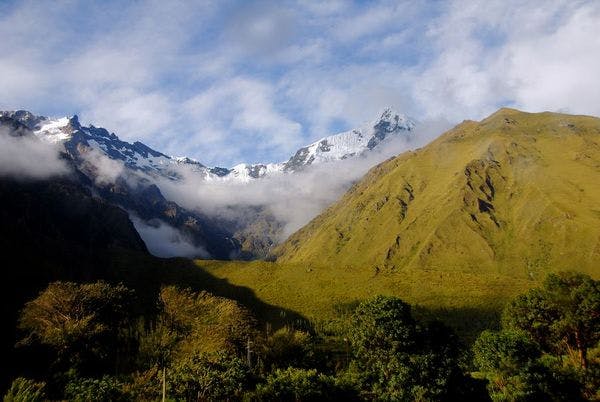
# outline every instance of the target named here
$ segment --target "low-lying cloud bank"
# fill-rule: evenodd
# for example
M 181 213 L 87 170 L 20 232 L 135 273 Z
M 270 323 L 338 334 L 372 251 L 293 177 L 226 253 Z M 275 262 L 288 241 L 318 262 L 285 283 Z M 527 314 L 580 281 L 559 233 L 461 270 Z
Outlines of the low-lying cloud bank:
M 68 173 L 69 170 L 65 160 L 61 159 L 60 150 L 57 146 L 40 141 L 36 137 L 25 135 L 16 135 L 15 131 L 5 127 L 0 127 L 0 176 L 27 179 L 43 179 Z
M 143 221 L 130 211 L 129 216 L 140 236 L 146 245 L 150 253 L 158 257 L 166 258 L 173 257 L 204 258 L 210 258 L 209 254 L 204 248 L 195 246 L 188 241 L 177 229 L 157 219 L 150 221 Z
M 276 174 L 246 183 L 223 181 L 208 181 L 193 172 L 182 170 L 183 180 L 176 182 L 160 179 L 159 186 L 166 197 L 189 209 L 199 211 L 210 216 L 237 219 L 236 208 L 259 206 L 267 208 L 284 226 L 279 243 L 303 226 L 341 196 L 372 167 L 405 151 L 423 146 L 448 128 L 450 124 L 445 119 L 422 123 L 414 132 L 411 141 L 401 136 L 390 138 L 363 157 L 350 158 L 342 161 L 310 166 L 303 171 L 290 174 Z

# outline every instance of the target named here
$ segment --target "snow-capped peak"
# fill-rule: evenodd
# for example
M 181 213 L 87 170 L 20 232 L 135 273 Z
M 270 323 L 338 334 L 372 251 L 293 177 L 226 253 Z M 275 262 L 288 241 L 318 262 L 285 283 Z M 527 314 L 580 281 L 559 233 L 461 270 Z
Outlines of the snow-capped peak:
M 71 118 L 67 117 L 63 117 L 56 119 L 50 119 L 42 120 L 36 127 L 34 133 L 40 138 L 49 142 L 56 143 L 63 142 L 71 138 L 72 131 L 64 129 L 71 123 Z
M 360 128 L 321 138 L 309 145 L 298 150 L 294 156 L 285 163 L 285 171 L 292 171 L 297 170 L 307 165 L 334 161 L 360 155 L 374 148 L 387 138 L 394 135 L 403 135 L 410 140 L 410 133 L 416 126 L 414 122 L 404 115 L 397 113 L 391 108 L 386 108 L 377 120 L 371 122 Z
M 375 127 L 379 124 L 380 125 L 389 124 L 392 130 L 397 129 L 404 129 L 410 131 L 416 127 L 415 123 L 406 116 L 402 114 L 397 112 L 391 107 L 386 107 L 380 116 L 380 118 L 374 122 L 372 126 Z
M 415 124 L 412 120 L 388 107 L 380 114 L 379 118 L 356 129 L 324 137 L 300 149 L 287 162 L 263 164 L 253 164 L 241 163 L 230 169 L 218 167 L 209 168 L 198 161 L 188 157 L 171 157 L 154 150 L 140 142 L 130 143 L 120 140 L 115 134 L 92 125 L 85 127 L 80 125 L 77 114 L 70 117 L 54 118 L 34 115 L 26 111 L 0 112 L 0 116 L 7 116 L 17 120 L 32 130 L 38 138 L 53 143 L 61 143 L 69 154 L 75 157 L 85 157 L 86 149 L 95 149 L 111 159 L 121 161 L 126 166 L 132 169 L 177 180 L 181 175 L 181 166 L 188 171 L 200 173 L 207 180 L 221 180 L 246 182 L 269 175 L 300 170 L 307 165 L 337 161 L 361 155 L 371 150 L 390 137 L 400 135 L 409 140 Z

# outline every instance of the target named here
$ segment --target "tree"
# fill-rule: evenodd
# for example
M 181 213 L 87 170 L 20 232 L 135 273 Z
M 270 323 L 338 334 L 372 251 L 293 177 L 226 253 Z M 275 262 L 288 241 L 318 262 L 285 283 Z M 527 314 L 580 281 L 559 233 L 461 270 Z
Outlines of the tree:
M 305 368 L 314 367 L 315 357 L 315 348 L 314 341 L 309 333 L 285 327 L 278 330 L 269 336 L 259 345 L 261 358 L 265 367 L 269 370 L 276 368 L 285 368 L 290 366 L 298 368 Z
M 149 332 L 140 341 L 140 356 L 143 363 L 158 366 L 162 379 L 162 399 L 166 400 L 167 378 L 167 370 L 174 370 L 177 366 L 181 370 L 194 362 L 189 360 L 189 356 L 202 356 L 206 353 L 226 352 L 233 355 L 242 353 L 247 340 L 255 335 L 255 321 L 249 311 L 231 300 L 215 296 L 207 292 L 195 292 L 189 289 L 181 289 L 174 286 L 166 286 L 161 289 L 159 300 L 159 313 Z
M 266 382 L 258 385 L 256 390 L 252 396 L 252 400 L 268 402 L 273 401 L 307 402 L 314 401 L 341 400 L 348 401 L 357 400 L 356 395 L 350 390 L 344 388 L 337 385 L 334 378 L 317 372 L 317 369 L 303 369 L 290 367 L 286 369 L 277 369 L 266 378 Z
M 526 332 L 517 330 L 506 330 L 498 332 L 485 331 L 480 335 L 473 346 L 474 358 L 474 363 L 488 381 L 488 388 L 490 395 L 494 401 L 541 401 L 546 400 L 575 402 L 582 399 L 579 385 L 566 376 L 546 364 L 542 358 L 542 353 L 539 346 Z
M 180 360 L 173 367 L 171 386 L 173 396 L 179 399 L 190 401 L 225 401 L 239 398 L 249 378 L 248 368 L 240 358 L 222 353 L 208 354 L 204 353 L 196 353 Z
M 594 280 L 584 274 L 572 272 L 563 272 L 556 274 L 549 274 L 541 289 L 534 289 L 524 295 L 518 297 L 508 305 L 503 314 L 503 327 L 508 328 L 513 328 L 525 331 L 542 346 L 545 351 L 557 353 L 567 352 L 584 370 L 588 368 L 587 350 L 600 342 L 600 282 Z
M 529 339 L 525 333 L 516 331 L 499 332 L 485 331 L 478 338 L 473 347 L 475 364 L 489 382 L 488 389 L 493 400 L 524 400 L 528 396 L 535 395 L 538 390 L 536 384 L 528 383 L 526 374 L 541 355 L 538 345 Z
M 82 284 L 66 282 L 53 282 L 35 299 L 26 304 L 19 319 L 19 327 L 28 334 L 21 344 L 25 344 L 36 341 L 51 347 L 58 353 L 59 361 L 69 364 L 68 368 L 77 370 L 86 369 L 96 374 L 102 368 L 109 366 L 117 356 L 123 331 L 129 324 L 130 308 L 133 292 L 122 285 L 111 285 L 105 282 Z
M 197 352 L 209 352 L 226 351 L 234 354 L 243 353 L 248 338 L 253 338 L 256 334 L 255 329 L 256 321 L 250 312 L 233 300 L 215 296 L 205 291 L 194 292 L 189 289 L 182 289 L 172 286 L 162 288 L 160 295 L 160 306 L 161 312 L 159 320 L 172 331 L 181 335 L 183 341 L 178 346 L 181 351 L 190 354 Z
M 420 326 L 412 316 L 410 306 L 398 298 L 379 296 L 373 299 L 359 304 L 353 316 L 353 330 L 350 337 L 354 355 L 348 374 L 350 381 L 355 383 L 367 399 L 390 400 L 449 400 L 457 398 L 460 388 L 467 389 L 466 379 L 458 364 L 459 349 L 457 339 L 450 329 L 437 322 Z
M 391 354 L 408 350 L 414 347 L 416 343 L 416 323 L 411 314 L 411 307 L 400 299 L 394 297 L 378 296 L 371 300 L 361 303 L 356 309 L 352 317 L 354 330 L 351 334 L 351 341 L 357 355 L 365 355 L 378 354 L 382 352 Z

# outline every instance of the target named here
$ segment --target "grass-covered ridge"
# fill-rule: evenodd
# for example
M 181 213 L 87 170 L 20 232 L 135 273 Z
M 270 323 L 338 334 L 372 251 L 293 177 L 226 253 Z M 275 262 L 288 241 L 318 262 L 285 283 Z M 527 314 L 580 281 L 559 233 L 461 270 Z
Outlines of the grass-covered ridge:
M 492 317 L 510 298 L 539 283 L 548 271 L 579 270 L 596 277 L 600 274 L 600 118 L 550 113 L 526 113 L 510 109 L 502 109 L 480 122 L 465 121 L 422 149 L 402 154 L 374 168 L 339 201 L 291 237 L 276 250 L 277 262 L 196 262 L 211 273 L 236 285 L 249 287 L 265 302 L 291 309 L 311 318 L 334 317 L 344 306 L 377 294 L 395 295 L 443 316 L 469 332 L 469 318 L 457 317 L 465 311 L 469 317 Z
M 600 249 L 600 118 L 547 113 L 531 114 L 509 109 L 502 109 L 481 122 L 464 122 L 420 150 L 403 154 L 375 168 L 337 203 L 295 234 L 277 250 L 278 261 L 314 265 L 332 265 L 384 271 L 397 271 L 409 268 L 496 274 L 524 278 L 540 279 L 548 268 L 559 270 L 575 268 L 592 273 L 596 270 Z

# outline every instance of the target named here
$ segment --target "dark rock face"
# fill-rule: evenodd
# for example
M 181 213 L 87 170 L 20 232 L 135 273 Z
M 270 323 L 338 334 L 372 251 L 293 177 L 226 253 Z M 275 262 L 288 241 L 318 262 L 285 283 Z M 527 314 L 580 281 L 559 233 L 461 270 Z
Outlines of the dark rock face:
M 167 200 L 162 194 L 157 186 L 149 182 L 140 181 L 134 186 L 130 185 L 128 181 L 120 178 L 116 182 L 103 185 L 96 185 L 97 190 L 102 198 L 113 204 L 121 206 L 127 210 L 132 211 L 143 220 L 149 222 L 160 220 L 179 230 L 184 237 L 192 244 L 197 247 L 203 247 L 215 259 L 228 259 L 236 256 L 239 252 L 239 243 L 234 239 L 232 234 L 223 228 L 219 223 L 212 220 L 207 216 L 184 209 L 174 202 Z
M 42 121 L 47 118 L 43 116 L 36 116 L 29 112 L 24 110 L 17 110 L 19 111 L 7 112 L 0 112 L 0 117 L 6 121 L 10 120 L 14 122 L 17 122 L 31 130 L 32 130 Z
M 140 158 L 163 158 L 170 161 L 169 157 L 139 142 L 132 144 L 122 141 L 115 135 L 102 128 L 91 127 L 82 127 L 76 115 L 60 130 L 69 134 L 69 138 L 64 142 L 65 156 L 74 171 L 73 178 L 91 193 L 110 204 L 132 212 L 143 220 L 149 222 L 162 221 L 180 231 L 187 241 L 194 246 L 204 248 L 212 258 L 227 259 L 239 255 L 240 246 L 231 233 L 216 221 L 199 213 L 184 209 L 174 202 L 167 200 L 156 185 L 143 174 L 137 173 L 151 173 L 152 167 L 134 163 Z M 30 135 L 35 138 L 32 129 L 37 129 L 46 118 L 38 118 L 27 112 L 0 112 L 0 127 L 6 127 L 11 135 Z M 99 180 L 99 169 L 89 158 L 91 152 L 99 147 L 109 159 L 122 162 L 124 168 L 114 180 Z
M 262 174 L 260 174 L 262 170 L 266 169 L 266 165 L 262 164 L 256 164 L 247 167 L 248 173 L 250 177 L 255 178 L 260 178 Z
M 16 120 L 12 119 L 12 118 L 2 114 L 0 114 L 0 128 L 5 128 L 5 134 L 14 137 L 21 137 L 26 136 L 33 135 L 30 129 L 25 125 Z
M 397 115 L 392 116 L 386 112 L 382 115 L 382 119 L 374 126 L 374 133 L 372 137 L 369 141 L 367 145 L 368 149 L 372 149 L 375 147 L 388 136 L 388 134 L 401 130 L 411 131 L 411 126 L 402 126 L 400 123 L 400 117 Z
M 309 159 L 309 151 L 308 147 L 304 147 L 299 149 L 293 157 L 291 157 L 289 161 L 285 163 L 284 167 L 284 171 L 288 172 L 289 171 L 299 170 L 304 166 L 311 163 Z
M 209 169 L 210 173 L 214 174 L 220 177 L 222 177 L 228 175 L 231 171 L 230 169 L 219 167 L 216 167 Z

